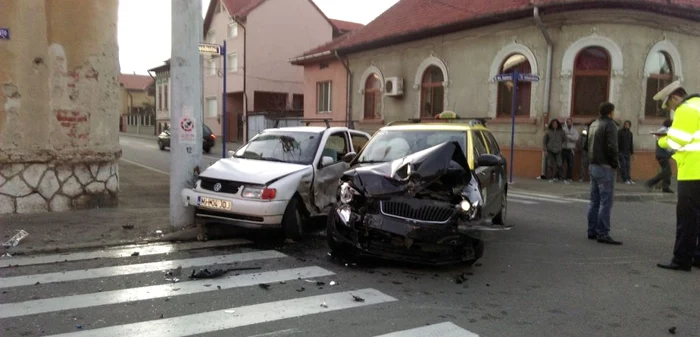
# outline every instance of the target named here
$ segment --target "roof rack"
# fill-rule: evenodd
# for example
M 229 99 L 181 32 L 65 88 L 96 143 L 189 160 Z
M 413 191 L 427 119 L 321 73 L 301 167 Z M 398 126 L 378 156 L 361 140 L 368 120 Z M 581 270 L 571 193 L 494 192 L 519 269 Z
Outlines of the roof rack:
M 389 126 L 403 124 L 414 124 L 426 122 L 433 123 L 465 123 L 471 126 L 477 125 L 481 125 L 486 126 L 487 121 L 493 118 L 488 117 L 484 117 L 462 118 L 458 117 L 456 118 L 443 119 L 437 118 L 410 118 L 406 121 L 397 120 L 388 123 L 384 126 Z
M 326 127 L 326 128 L 330 128 L 330 123 L 329 119 L 308 119 L 288 118 L 276 118 L 278 119 L 274 119 L 274 124 L 273 128 L 278 128 L 280 120 L 297 120 L 305 124 L 305 126 L 309 126 L 311 122 L 324 122 Z

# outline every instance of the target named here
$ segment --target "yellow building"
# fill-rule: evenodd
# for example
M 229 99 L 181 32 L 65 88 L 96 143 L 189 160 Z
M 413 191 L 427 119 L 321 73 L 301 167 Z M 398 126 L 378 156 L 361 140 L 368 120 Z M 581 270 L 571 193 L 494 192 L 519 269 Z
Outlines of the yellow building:
M 154 90 L 153 83 L 153 79 L 147 75 L 125 74 L 120 74 L 119 77 L 121 101 L 121 107 L 120 132 L 124 132 L 134 134 L 155 135 L 155 125 L 156 121 L 154 96 L 152 90 Z

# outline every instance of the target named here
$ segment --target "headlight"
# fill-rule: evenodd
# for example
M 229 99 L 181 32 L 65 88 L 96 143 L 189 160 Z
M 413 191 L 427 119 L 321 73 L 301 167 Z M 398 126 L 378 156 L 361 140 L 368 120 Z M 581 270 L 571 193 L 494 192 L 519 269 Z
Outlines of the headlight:
M 276 194 L 276 189 L 267 188 L 261 187 L 245 187 L 240 195 L 244 198 L 250 199 L 271 200 L 275 198 Z
M 471 209 L 471 205 L 468 200 L 464 200 L 460 202 L 460 206 L 459 204 L 461 210 L 467 212 L 465 211 L 469 211 Z
M 348 184 L 350 183 L 345 182 L 341 184 L 340 189 L 339 198 L 341 203 L 346 204 L 350 203 L 353 199 L 354 195 L 358 194 L 359 193 Z

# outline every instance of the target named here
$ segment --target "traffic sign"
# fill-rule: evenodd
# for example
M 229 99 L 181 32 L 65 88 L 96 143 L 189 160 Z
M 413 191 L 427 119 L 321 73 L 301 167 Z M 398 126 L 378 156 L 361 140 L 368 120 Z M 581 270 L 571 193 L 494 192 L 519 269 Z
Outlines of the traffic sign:
M 193 108 L 190 106 L 184 106 L 182 116 L 180 120 L 180 126 L 181 130 L 179 130 L 179 142 L 182 144 L 195 144 L 196 140 L 195 123 L 193 116 Z
M 200 43 L 199 46 L 199 53 L 202 54 L 210 54 L 221 55 L 221 51 L 222 49 L 220 45 L 216 44 L 212 44 Z
M 518 82 L 537 82 L 540 80 L 539 76 L 538 76 L 534 74 L 520 74 L 518 73 L 516 77 Z M 494 77 L 494 81 L 495 80 L 499 82 L 509 81 L 513 81 L 514 75 L 513 73 L 507 73 L 503 74 L 500 74 Z
M 9 40 L 10 38 L 10 33 L 9 28 L 0 28 L 0 39 L 5 39 Z

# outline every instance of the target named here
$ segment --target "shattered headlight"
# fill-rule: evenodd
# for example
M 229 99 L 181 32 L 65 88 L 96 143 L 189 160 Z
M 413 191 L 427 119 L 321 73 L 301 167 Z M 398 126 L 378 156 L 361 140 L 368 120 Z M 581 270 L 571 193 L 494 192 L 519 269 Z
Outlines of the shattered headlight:
M 354 195 L 358 195 L 358 193 L 355 189 L 351 187 L 349 183 L 345 182 L 340 185 L 339 198 L 339 199 L 342 204 L 346 204 L 350 203 L 353 199 Z

